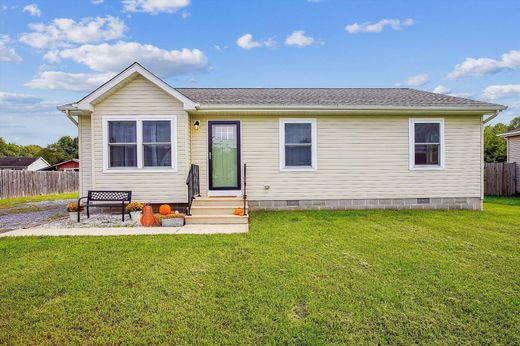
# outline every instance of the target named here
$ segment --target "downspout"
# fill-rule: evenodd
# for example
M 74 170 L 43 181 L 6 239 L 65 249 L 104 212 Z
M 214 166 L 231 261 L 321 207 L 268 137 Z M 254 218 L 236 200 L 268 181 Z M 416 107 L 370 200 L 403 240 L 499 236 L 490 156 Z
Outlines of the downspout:
M 493 119 L 497 117 L 500 112 L 500 110 L 497 110 L 497 111 L 486 119 L 485 118 L 482 122 L 482 124 L 486 124 L 487 123 Z
M 69 120 L 74 123 L 75 126 L 78 127 L 78 121 L 75 119 L 70 115 L 70 111 L 69 110 L 65 110 L 66 115 Z

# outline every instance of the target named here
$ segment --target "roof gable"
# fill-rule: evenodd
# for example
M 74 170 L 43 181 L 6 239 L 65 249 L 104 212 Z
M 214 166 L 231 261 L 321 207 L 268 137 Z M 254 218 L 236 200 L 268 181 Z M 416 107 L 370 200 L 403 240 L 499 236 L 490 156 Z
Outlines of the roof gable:
M 88 110 L 92 109 L 92 103 L 101 98 L 106 94 L 112 91 L 116 88 L 139 75 L 146 79 L 167 93 L 181 102 L 186 110 L 195 109 L 195 103 L 187 97 L 150 72 L 137 62 L 134 63 L 101 86 L 75 104 L 78 109 L 83 109 Z

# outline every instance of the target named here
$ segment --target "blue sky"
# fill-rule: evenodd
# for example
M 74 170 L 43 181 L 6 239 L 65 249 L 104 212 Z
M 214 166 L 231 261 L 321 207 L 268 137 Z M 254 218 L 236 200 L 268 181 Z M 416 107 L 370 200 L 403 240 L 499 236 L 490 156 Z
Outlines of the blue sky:
M 173 86 L 188 87 L 409 87 L 496 102 L 510 106 L 497 120 L 507 122 L 514 116 L 520 116 L 520 27 L 518 20 L 520 0 L 425 1 L 392 0 L 380 1 L 358 0 L 237 0 L 233 1 L 185 0 L 32 0 L 26 1 L 0 0 L 0 136 L 20 144 L 49 144 L 63 135 L 76 135 L 76 128 L 55 109 L 56 105 L 77 100 L 133 61 L 138 60 Z

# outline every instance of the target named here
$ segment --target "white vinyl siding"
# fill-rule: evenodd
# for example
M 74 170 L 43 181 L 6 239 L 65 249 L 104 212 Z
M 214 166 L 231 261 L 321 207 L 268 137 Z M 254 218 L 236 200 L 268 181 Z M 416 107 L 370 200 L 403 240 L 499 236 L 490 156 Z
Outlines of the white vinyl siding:
M 91 116 L 78 116 L 79 149 L 80 171 L 79 173 L 80 177 L 80 195 L 85 196 L 88 190 L 92 189 L 92 153 L 93 151 L 91 137 L 92 137 L 91 124 Z
M 187 192 L 185 182 L 189 169 L 190 157 L 188 139 L 188 114 L 184 111 L 181 103 L 144 78 L 139 76 L 107 96 L 99 103 L 95 105 L 92 117 L 93 139 L 93 171 L 92 188 L 103 190 L 133 190 L 132 198 L 137 201 L 155 203 L 185 203 L 187 199 Z M 155 120 L 150 116 L 159 117 L 175 116 L 177 133 L 173 135 L 177 149 L 177 169 L 153 169 L 115 174 L 103 171 L 103 117 L 115 118 L 119 117 L 123 118 L 129 115 L 136 116 L 146 119 Z
M 507 138 L 507 161 L 510 162 L 520 162 L 520 135 L 516 136 Z
M 317 120 L 317 157 L 319 168 L 314 171 L 290 172 L 280 171 L 279 136 L 280 118 L 288 118 L 274 115 L 246 115 L 212 116 L 193 115 L 191 123 L 199 119 L 201 124 L 199 131 L 191 130 L 193 163 L 200 165 L 201 193 L 207 195 L 207 120 L 240 120 L 242 127 L 242 162 L 247 164 L 248 198 L 252 200 L 331 199 L 410 198 L 443 197 L 480 197 L 481 179 L 481 147 L 480 143 L 481 115 L 462 115 L 437 117 L 445 121 L 445 166 L 444 170 L 414 171 L 409 169 L 409 116 L 399 115 L 377 116 L 366 115 L 360 116 L 314 116 Z

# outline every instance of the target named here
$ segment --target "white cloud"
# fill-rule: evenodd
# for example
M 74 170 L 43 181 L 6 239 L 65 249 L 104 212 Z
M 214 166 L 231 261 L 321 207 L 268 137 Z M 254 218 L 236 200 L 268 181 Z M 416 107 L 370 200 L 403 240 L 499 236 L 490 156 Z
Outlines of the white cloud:
M 290 35 L 288 35 L 285 41 L 285 44 L 300 47 L 305 47 L 310 45 L 319 43 L 319 41 L 318 41 L 312 37 L 308 36 L 305 35 L 305 31 L 299 30 L 295 30 L 297 31 L 293 31 Z
M 8 46 L 10 40 L 9 36 L 0 34 L 0 62 L 10 62 L 19 63 L 23 61 L 23 60 L 16 52 L 14 48 Z
M 221 53 L 226 49 L 229 47 L 225 45 L 214 45 L 214 47 L 217 51 Z
M 348 24 L 345 28 L 346 31 L 352 34 L 361 33 L 377 33 L 382 32 L 385 27 L 389 27 L 394 30 L 399 30 L 405 27 L 410 26 L 414 24 L 414 20 L 412 19 L 398 20 L 400 19 L 383 19 L 375 23 L 365 22 L 360 24 L 358 23 Z
M 38 73 L 34 78 L 25 84 L 27 86 L 32 88 L 41 89 L 76 91 L 86 92 L 91 91 L 100 86 L 114 76 L 114 73 L 68 73 L 60 71 L 44 71 Z
M 434 93 L 443 94 L 447 95 L 451 93 L 452 90 L 442 85 L 439 85 L 435 87 L 432 92 Z
M 406 84 L 410 86 L 421 86 L 429 82 L 430 78 L 428 75 L 429 74 L 419 74 L 410 77 L 406 80 Z
M 190 0 L 123 0 L 123 12 L 141 12 L 153 14 L 157 14 L 163 12 L 168 13 L 172 13 L 176 12 L 180 9 L 187 7 L 190 3 Z
M 186 19 L 190 17 L 191 15 L 191 13 L 189 11 L 185 10 L 181 12 L 181 17 L 182 19 Z
M 264 41 L 254 41 L 253 38 L 252 34 L 247 33 L 237 39 L 236 44 L 240 47 L 247 50 L 264 46 L 272 48 L 276 47 L 277 43 L 275 39 L 274 38 L 270 38 Z
M 502 55 L 500 60 L 497 60 L 489 58 L 466 58 L 462 63 L 455 66 L 454 70 L 447 75 L 447 78 L 453 80 L 468 75 L 475 76 L 479 76 L 494 73 L 505 70 L 514 70 L 520 68 L 520 50 L 511 50 L 511 51 Z
M 322 2 L 322 0 L 307 0 L 308 3 L 318 3 Z
M 42 11 L 38 8 L 37 4 L 28 4 L 30 5 L 26 5 L 23 9 L 23 12 L 27 12 L 28 13 L 32 16 L 41 17 L 42 15 Z
M 248 33 L 249 34 L 245 34 L 237 39 L 236 44 L 240 47 L 247 50 L 254 48 L 261 47 L 262 43 L 253 40 L 253 36 L 252 35 Z
M 91 3 L 95 5 L 98 5 L 103 3 L 105 1 L 103 0 L 91 0 Z
M 123 21 L 119 18 L 108 15 L 104 17 L 84 18 L 79 22 L 66 18 L 58 18 L 53 20 L 51 24 L 46 25 L 41 23 L 33 24 L 29 25 L 33 32 L 21 34 L 20 41 L 35 48 L 47 48 L 66 47 L 72 44 L 82 44 L 122 38 L 126 27 Z
M 31 95 L 18 93 L 6 92 L 0 91 L 0 107 L 3 112 L 16 113 L 31 111 L 32 112 L 47 111 L 51 109 L 55 109 L 55 102 L 45 101 L 38 97 Z
M 152 45 L 146 45 L 136 42 L 125 42 L 122 41 L 112 44 L 105 43 L 96 45 L 84 45 L 74 48 L 50 51 L 43 57 L 48 61 L 57 63 L 63 59 L 68 59 L 87 66 L 93 70 L 100 72 L 111 72 L 115 73 L 120 71 L 135 61 L 139 62 L 145 66 L 149 67 L 160 76 L 165 78 L 186 73 L 197 72 L 204 70 L 207 65 L 207 57 L 200 49 L 165 50 Z
M 483 91 L 482 96 L 483 98 L 492 99 L 496 99 L 513 96 L 520 96 L 520 84 L 509 84 L 507 85 L 495 85 L 489 86 Z

